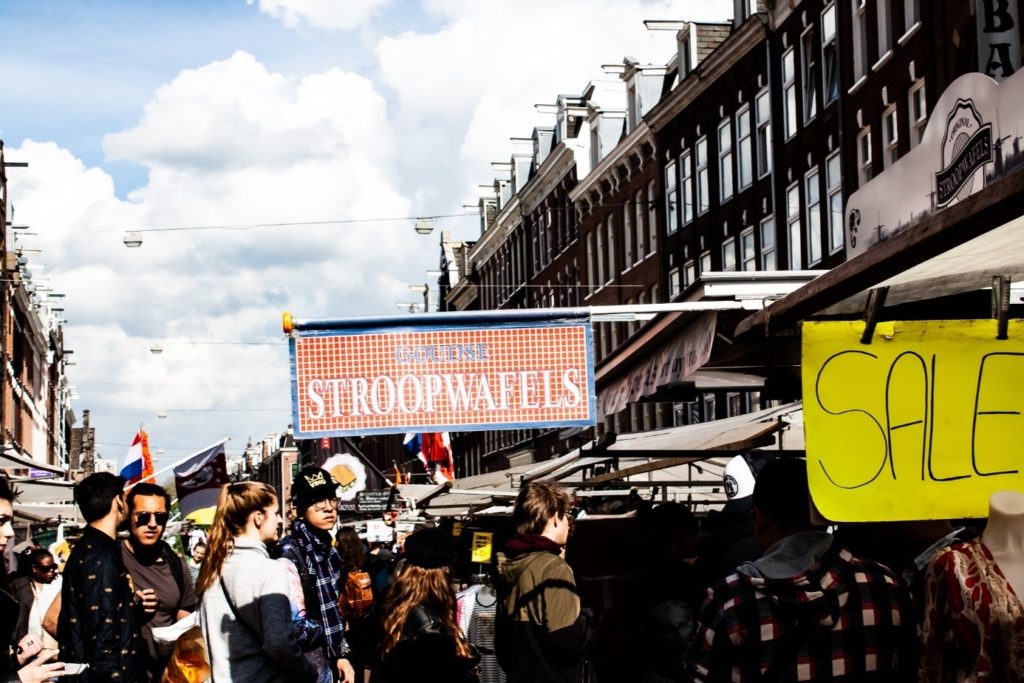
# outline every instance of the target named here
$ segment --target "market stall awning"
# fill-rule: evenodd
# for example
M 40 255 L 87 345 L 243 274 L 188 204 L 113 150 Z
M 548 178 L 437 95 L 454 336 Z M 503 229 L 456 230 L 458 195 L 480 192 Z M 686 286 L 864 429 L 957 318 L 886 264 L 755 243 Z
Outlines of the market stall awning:
M 31 469 L 44 471 L 56 475 L 64 475 L 66 471 L 58 467 L 39 462 L 25 455 L 18 452 L 10 447 L 6 447 L 0 454 L 0 468 L 5 469 Z
M 688 457 L 694 459 L 703 459 L 722 451 L 735 453 L 774 444 L 773 434 L 787 426 L 786 416 L 802 408 L 800 403 L 792 403 L 747 414 L 709 422 L 666 429 L 620 435 L 606 450 L 607 454 L 622 457 L 651 457 L 657 455 L 668 457 Z
M 28 480 L 22 479 L 12 483 L 18 494 L 17 498 L 19 502 L 27 504 L 50 503 L 69 503 L 73 501 L 75 483 L 70 481 L 45 479 L 35 480 Z
M 37 522 L 43 522 L 61 520 L 76 520 L 81 518 L 76 505 L 72 504 L 35 503 L 37 504 L 16 502 L 14 506 L 15 516 Z

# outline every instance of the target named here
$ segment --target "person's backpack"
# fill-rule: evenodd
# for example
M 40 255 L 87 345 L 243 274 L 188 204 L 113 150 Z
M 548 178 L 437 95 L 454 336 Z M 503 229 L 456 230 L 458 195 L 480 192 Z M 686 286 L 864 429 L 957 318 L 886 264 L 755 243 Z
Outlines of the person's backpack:
M 368 573 L 363 571 L 351 571 L 347 575 L 344 587 L 339 598 L 339 609 L 342 616 L 349 618 L 361 616 L 369 612 L 373 604 L 372 582 Z

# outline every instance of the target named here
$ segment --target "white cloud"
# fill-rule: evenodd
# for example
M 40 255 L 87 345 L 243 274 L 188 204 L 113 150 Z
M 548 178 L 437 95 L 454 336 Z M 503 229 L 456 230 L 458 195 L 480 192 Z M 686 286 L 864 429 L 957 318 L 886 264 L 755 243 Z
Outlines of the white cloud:
M 297 28 L 303 25 L 330 30 L 344 30 L 357 28 L 371 17 L 377 11 L 388 4 L 390 0 L 247 0 L 248 5 L 258 4 L 260 11 L 278 20 L 288 28 Z
M 190 421 L 189 431 L 234 430 L 235 436 L 261 435 L 288 423 L 287 350 L 280 328 L 280 312 L 288 310 L 300 317 L 340 317 L 395 313 L 394 302 L 408 297 L 407 284 L 421 281 L 424 269 L 432 266 L 409 221 L 239 230 L 145 232 L 143 247 L 129 250 L 121 242 L 125 228 L 222 225 L 409 216 L 411 204 L 395 183 L 396 148 L 385 102 L 367 79 L 335 69 L 299 78 L 273 73 L 250 54 L 239 52 L 227 59 L 183 72 L 159 89 L 136 126 L 107 136 L 104 146 L 109 158 L 143 164 L 149 171 L 148 182 L 125 200 L 117 198 L 112 178 L 100 168 L 90 168 L 56 144 L 25 141 L 7 155 L 30 162 L 9 184 L 19 222 L 29 223 L 39 235 L 29 245 L 44 250 L 30 261 L 43 264 L 55 290 L 66 292 L 67 341 L 77 352 L 72 381 L 79 381 L 80 407 L 94 407 L 94 420 L 121 414 L 118 424 L 134 424 L 162 409 L 229 409 L 202 427 L 202 413 L 172 413 L 153 427 L 171 429 Z M 147 350 L 153 341 L 163 344 L 165 352 L 156 357 Z M 272 384 L 277 388 L 258 391 L 241 385 Z M 214 343 L 225 342 L 265 342 L 245 345 Z
M 383 81 L 395 92 L 400 120 L 414 146 L 424 134 L 443 139 L 451 167 L 449 194 L 490 180 L 490 161 L 504 160 L 510 153 L 509 137 L 529 136 L 534 126 L 554 125 L 554 118 L 536 113 L 534 103 L 553 103 L 559 93 L 579 94 L 590 80 L 604 77 L 600 65 L 621 62 L 626 55 L 646 63 L 665 64 L 676 51 L 674 32 L 646 30 L 643 19 L 724 20 L 733 14 L 730 0 L 702 0 L 681 4 L 664 0 L 565 0 L 555 3 L 538 0 L 510 2 L 478 2 L 474 0 L 426 0 L 425 8 L 445 21 L 443 29 L 433 33 L 407 32 L 380 40 L 377 48 Z

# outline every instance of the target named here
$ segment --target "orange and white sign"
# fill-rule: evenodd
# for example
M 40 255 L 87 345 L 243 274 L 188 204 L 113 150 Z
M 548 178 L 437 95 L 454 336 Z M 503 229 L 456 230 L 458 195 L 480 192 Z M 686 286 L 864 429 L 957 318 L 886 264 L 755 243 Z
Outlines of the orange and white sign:
M 410 328 L 406 317 L 403 325 L 361 329 L 303 330 L 297 325 L 291 339 L 293 419 L 297 438 L 330 436 L 455 430 L 459 431 L 591 425 L 596 421 L 591 330 L 587 319 L 533 321 L 510 318 L 480 327 L 481 315 L 473 315 L 474 326 L 435 325 Z M 456 315 L 443 316 L 449 323 Z

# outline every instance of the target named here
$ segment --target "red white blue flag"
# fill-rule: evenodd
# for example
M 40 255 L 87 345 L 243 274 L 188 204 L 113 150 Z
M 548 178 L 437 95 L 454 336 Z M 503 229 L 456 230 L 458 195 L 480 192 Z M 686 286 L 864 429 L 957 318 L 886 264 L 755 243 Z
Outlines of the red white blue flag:
M 132 485 L 148 477 L 152 476 L 154 472 L 153 465 L 148 443 L 148 436 L 146 432 L 140 429 L 134 438 L 120 470 L 120 475 L 125 478 L 127 485 Z

